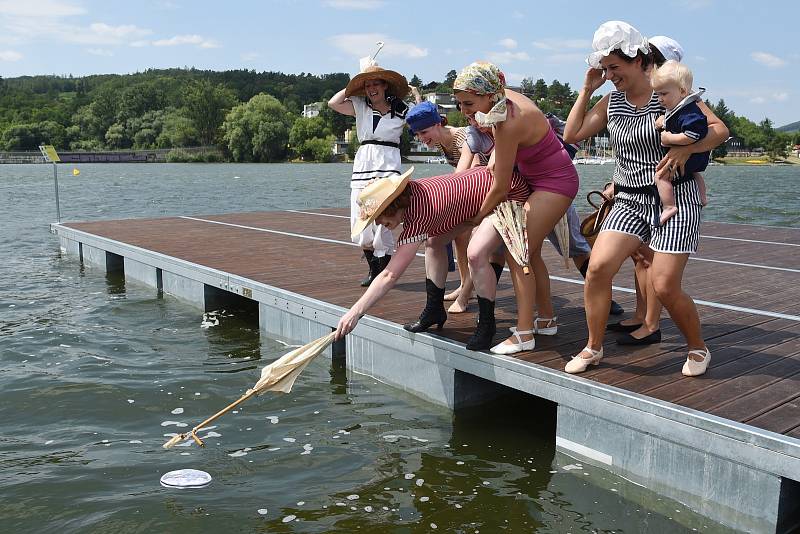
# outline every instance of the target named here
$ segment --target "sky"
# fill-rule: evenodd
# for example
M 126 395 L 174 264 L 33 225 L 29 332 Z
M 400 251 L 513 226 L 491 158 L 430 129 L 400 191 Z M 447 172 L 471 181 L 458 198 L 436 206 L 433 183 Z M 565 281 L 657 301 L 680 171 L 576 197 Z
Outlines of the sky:
M 566 81 L 576 90 L 582 85 L 594 30 L 606 20 L 625 20 L 647 36 L 666 35 L 680 42 L 687 54 L 683 61 L 694 71 L 695 85 L 705 87 L 712 103 L 722 98 L 734 112 L 757 122 L 768 116 L 778 126 L 800 120 L 800 5 L 799 1 L 678 0 L 605 2 L 574 0 L 569 2 L 506 0 L 502 2 L 462 0 L 453 2 L 366 0 L 228 0 L 224 2 L 201 0 L 0 0 L 0 77 L 43 74 L 74 75 L 139 72 L 150 68 L 189 67 L 218 70 L 237 69 L 321 74 L 358 71 L 358 58 L 374 53 L 380 40 L 386 44 L 377 57 L 378 62 L 411 78 L 415 74 L 425 82 L 443 80 L 446 73 L 480 59 L 493 61 L 504 71 L 510 84 L 517 84 L 524 78 Z M 598 94 L 612 90 L 610 82 Z

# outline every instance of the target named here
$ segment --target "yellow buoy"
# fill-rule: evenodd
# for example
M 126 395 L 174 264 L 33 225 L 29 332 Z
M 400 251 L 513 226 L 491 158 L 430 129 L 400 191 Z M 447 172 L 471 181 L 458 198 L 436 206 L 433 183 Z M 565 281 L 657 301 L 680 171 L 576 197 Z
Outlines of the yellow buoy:
M 77 176 L 80 175 L 80 170 L 76 168 L 73 168 L 72 172 L 73 176 Z

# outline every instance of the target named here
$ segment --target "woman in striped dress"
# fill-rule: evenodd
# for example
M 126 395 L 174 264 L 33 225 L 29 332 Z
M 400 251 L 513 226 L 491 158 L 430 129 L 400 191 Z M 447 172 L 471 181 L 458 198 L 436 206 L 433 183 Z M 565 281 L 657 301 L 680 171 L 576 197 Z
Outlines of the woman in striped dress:
M 612 279 L 626 258 L 635 252 L 641 243 L 648 243 L 654 253 L 649 276 L 657 297 L 664 305 L 687 341 L 688 355 L 682 371 L 687 376 L 703 375 L 710 360 L 710 354 L 703 340 L 698 313 L 692 298 L 682 290 L 681 281 L 688 258 L 697 248 L 702 207 L 696 183 L 692 179 L 673 182 L 680 213 L 662 226 L 658 226 L 660 209 L 653 181 L 655 173 L 681 170 L 691 153 L 711 150 L 728 137 L 727 128 L 703 105 L 703 111 L 708 115 L 709 135 L 698 143 L 672 149 L 664 156 L 654 120 L 665 111 L 651 87 L 647 69 L 652 59 L 647 41 L 636 29 L 623 22 L 611 21 L 602 25 L 595 34 L 585 82 L 570 113 L 564 133 L 565 142 L 576 142 L 593 136 L 607 127 L 615 153 L 616 167 L 614 172 L 615 202 L 594 245 L 586 280 L 584 295 L 589 336 L 588 345 L 565 366 L 568 373 L 578 373 L 599 362 L 603 356 L 602 342 L 610 303 Z M 605 96 L 590 110 L 586 111 L 591 95 L 609 79 L 617 89 Z
M 346 88 L 335 94 L 328 103 L 329 107 L 337 112 L 355 117 L 357 134 L 360 144 L 355 156 L 350 184 L 351 192 L 351 227 L 355 224 L 357 212 L 356 200 L 359 193 L 371 180 L 401 175 L 400 137 L 405 126 L 405 116 L 409 107 L 402 101 L 410 90 L 405 78 L 397 72 L 381 68 L 373 62 L 349 82 Z M 393 233 L 385 228 L 373 224 L 353 238 L 354 242 L 361 246 L 370 268 L 368 276 L 360 283 L 367 287 L 389 262 L 395 245 Z
M 473 127 L 453 127 L 447 125 L 447 118 L 440 115 L 435 103 L 424 101 L 411 108 L 407 114 L 406 121 L 412 134 L 428 146 L 441 151 L 449 163 L 458 172 L 477 166 L 487 166 L 489 157 L 486 153 L 491 153 L 492 141 L 489 147 L 477 137 L 480 133 Z M 467 311 L 468 302 L 471 296 L 473 287 L 467 259 L 467 247 L 471 234 L 471 229 L 457 236 L 454 240 L 457 264 L 461 283 L 455 291 L 445 296 L 445 300 L 454 300 L 448 309 L 448 313 L 462 313 Z M 503 258 L 493 258 L 491 261 L 496 272 L 502 272 Z
M 412 168 L 401 176 L 378 180 L 364 188 L 358 197 L 359 215 L 352 231 L 355 235 L 374 221 L 391 230 L 402 225 L 396 252 L 386 268 L 380 273 L 362 296 L 340 320 L 337 329 L 337 339 L 341 339 L 355 327 L 359 319 L 384 295 L 392 288 L 413 260 L 420 245 L 425 243 L 426 305 L 418 320 L 403 327 L 412 332 L 424 331 L 434 325 L 441 329 L 448 316 L 444 308 L 444 295 L 448 264 L 446 246 L 457 234 L 469 228 L 465 223 L 477 214 L 493 183 L 493 174 L 484 167 L 478 167 L 464 172 L 409 181 Z M 511 178 L 507 197 L 512 200 L 523 201 L 529 197 L 529 186 L 522 177 L 514 173 Z

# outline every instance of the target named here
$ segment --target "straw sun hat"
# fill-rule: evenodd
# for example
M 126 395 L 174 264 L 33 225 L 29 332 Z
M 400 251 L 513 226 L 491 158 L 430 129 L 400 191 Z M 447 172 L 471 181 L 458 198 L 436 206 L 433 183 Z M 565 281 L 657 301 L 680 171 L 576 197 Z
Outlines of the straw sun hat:
M 389 88 L 388 92 L 396 97 L 401 99 L 406 97 L 410 91 L 408 83 L 404 76 L 394 71 L 385 69 L 374 64 L 367 67 L 360 73 L 350 80 L 346 87 L 345 93 L 345 97 L 356 96 L 365 96 L 365 82 L 369 80 L 383 80 L 388 84 Z
M 359 215 L 351 231 L 352 237 L 356 237 L 384 211 L 388 205 L 398 197 L 404 190 L 414 170 L 413 166 L 401 175 L 378 179 L 372 182 L 361 191 L 358 197 Z

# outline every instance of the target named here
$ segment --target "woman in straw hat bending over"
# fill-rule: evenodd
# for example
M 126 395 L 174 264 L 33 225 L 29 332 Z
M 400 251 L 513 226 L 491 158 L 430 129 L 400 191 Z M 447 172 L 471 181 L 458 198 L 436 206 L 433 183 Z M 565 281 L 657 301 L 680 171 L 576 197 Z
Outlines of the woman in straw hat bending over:
M 616 164 L 613 179 L 616 193 L 613 207 L 603 224 L 594 246 L 585 285 L 584 296 L 589 336 L 588 345 L 565 366 L 568 373 L 584 372 L 590 364 L 598 364 L 603 355 L 603 337 L 610 299 L 612 279 L 625 259 L 637 250 L 642 242 L 648 242 L 654 253 L 648 276 L 658 298 L 664 305 L 687 341 L 688 355 L 682 371 L 687 377 L 705 373 L 711 357 L 702 337 L 698 313 L 694 303 L 681 287 L 682 277 L 689 255 L 697 249 L 702 206 L 697 186 L 692 178 L 673 180 L 676 202 L 682 210 L 662 226 L 658 226 L 659 204 L 652 183 L 657 172 L 681 170 L 691 153 L 711 150 L 728 137 L 728 129 L 704 106 L 700 107 L 708 117 L 709 132 L 705 138 L 691 145 L 671 148 L 664 157 L 654 120 L 665 112 L 651 86 L 648 70 L 652 55 L 647 41 L 635 28 L 621 21 L 608 21 L 595 32 L 584 85 L 569 115 L 564 137 L 569 143 L 587 139 L 607 127 L 615 154 Z M 608 80 L 612 81 L 616 90 L 605 96 L 587 113 L 589 98 Z
M 472 223 L 479 224 L 507 195 L 515 166 L 524 177 L 532 192 L 526 201 L 528 246 L 534 281 L 525 276 L 513 260 L 509 262 L 517 300 L 518 324 L 512 337 L 491 349 L 494 353 L 509 354 L 535 348 L 534 333 L 556 334 L 557 324 L 550 297 L 549 273 L 541 257 L 542 241 L 568 209 L 578 190 L 578 176 L 570 157 L 553 131 L 546 117 L 531 100 L 521 94 L 505 89 L 505 80 L 501 71 L 492 63 L 476 62 L 464 68 L 455 80 L 454 90 L 461 112 L 475 125 L 492 129 L 495 145 L 488 166 L 493 171 L 494 181 Z M 480 310 L 479 322 L 474 346 L 488 349 L 494 335 L 494 302 L 496 285 L 486 258 L 493 250 L 494 236 L 489 227 L 481 225 L 470 241 L 468 255 Z M 534 299 L 538 309 L 538 317 L 534 317 Z
M 352 231 L 354 235 L 368 225 L 377 222 L 392 230 L 402 225 L 397 250 L 386 268 L 380 273 L 362 296 L 340 320 L 337 328 L 336 339 L 340 339 L 353 330 L 361 317 L 384 295 L 393 287 L 412 261 L 421 243 L 425 242 L 426 305 L 418 320 L 403 327 L 412 332 L 423 332 L 432 326 L 442 327 L 447 318 L 444 306 L 444 296 L 447 267 L 446 245 L 457 234 L 469 227 L 463 223 L 476 215 L 493 182 L 491 173 L 483 166 L 465 172 L 408 181 L 413 168 L 400 176 L 375 181 L 361 191 L 358 198 L 360 213 Z M 510 180 L 507 196 L 510 200 L 524 201 L 529 195 L 527 184 L 519 175 L 514 174 Z M 496 234 L 495 246 L 500 243 L 500 236 Z
M 405 118 L 408 108 L 402 99 L 409 93 L 409 86 L 405 78 L 397 72 L 381 68 L 367 57 L 368 65 L 348 83 L 347 87 L 334 95 L 328 104 L 331 109 L 346 115 L 355 116 L 357 135 L 361 145 L 355 155 L 351 183 L 351 227 L 355 224 L 358 210 L 356 203 L 358 195 L 368 182 L 374 179 L 401 175 L 400 139 L 405 123 Z M 368 286 L 389 262 L 395 245 L 393 234 L 388 229 L 372 224 L 354 237 L 353 241 L 361 246 L 370 269 L 369 274 L 362 282 L 361 286 Z

